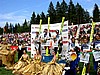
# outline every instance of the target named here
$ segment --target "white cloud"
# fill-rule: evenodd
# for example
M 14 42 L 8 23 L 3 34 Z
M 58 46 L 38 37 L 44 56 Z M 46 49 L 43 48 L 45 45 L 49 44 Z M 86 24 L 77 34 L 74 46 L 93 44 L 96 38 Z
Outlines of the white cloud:
M 11 23 L 13 24 L 18 23 L 22 24 L 26 18 L 28 21 L 29 19 L 28 11 L 21 11 L 23 12 L 19 11 L 14 11 L 16 12 L 13 12 L 5 14 L 0 14 L 0 26 L 3 27 L 4 27 L 4 26 L 6 22 Z

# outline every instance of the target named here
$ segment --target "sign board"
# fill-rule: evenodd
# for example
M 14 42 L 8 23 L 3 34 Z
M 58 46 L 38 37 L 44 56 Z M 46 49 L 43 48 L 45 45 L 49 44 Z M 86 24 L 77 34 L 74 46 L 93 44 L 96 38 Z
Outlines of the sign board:
M 95 61 L 100 61 L 100 51 L 95 51 L 97 52 L 93 52 L 93 54 Z
M 34 52 L 35 52 L 34 40 L 36 35 L 36 32 L 39 32 L 39 27 L 40 25 L 36 25 L 36 24 L 34 25 L 33 24 L 31 25 L 31 57 L 34 57 Z M 61 28 L 61 23 L 50 24 L 50 31 L 49 31 L 51 34 L 52 37 L 56 35 L 56 32 L 54 31 L 59 30 L 59 33 Z M 68 38 L 68 21 L 66 21 L 64 23 L 63 31 L 62 31 L 62 38 L 63 38 L 63 41 L 67 41 Z M 44 29 L 48 29 L 48 24 L 43 24 L 41 25 L 41 31 L 42 33 L 40 34 L 40 36 L 43 36 Z M 68 49 L 66 48 L 66 49 Z M 64 43 L 65 44 L 65 43 Z M 66 47 L 66 46 L 65 46 Z M 33 56 L 32 56 L 33 55 Z
M 89 63 L 90 54 L 88 53 L 83 53 L 85 54 L 80 54 L 80 62 Z

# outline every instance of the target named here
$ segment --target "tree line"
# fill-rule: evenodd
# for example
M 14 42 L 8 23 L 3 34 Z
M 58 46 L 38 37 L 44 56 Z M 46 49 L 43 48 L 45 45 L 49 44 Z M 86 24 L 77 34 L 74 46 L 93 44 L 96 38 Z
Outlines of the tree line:
M 88 11 L 86 10 L 78 3 L 75 5 L 72 0 L 70 0 L 69 4 L 66 3 L 65 0 L 64 0 L 60 3 L 58 0 L 55 7 L 52 2 L 52 1 L 50 2 L 47 12 L 49 13 L 45 14 L 44 12 L 41 12 L 41 14 L 36 14 L 34 11 L 32 14 L 30 21 L 27 21 L 26 18 L 24 22 L 21 26 L 19 23 L 17 23 L 14 25 L 10 23 L 9 25 L 7 21 L 4 28 L 5 29 L 0 28 L 0 34 L 2 34 L 4 29 L 6 30 L 3 32 L 8 33 L 20 33 L 27 32 L 31 31 L 31 24 L 39 24 L 41 18 L 42 20 L 42 24 L 47 24 L 48 22 L 48 17 L 50 17 L 50 22 L 51 24 L 56 23 L 58 23 L 62 21 L 62 17 L 64 17 L 66 18 L 64 19 L 69 21 L 69 25 L 73 24 L 71 23 L 76 24 L 87 23 L 91 22 L 91 19 L 93 19 L 94 22 L 99 22 L 100 20 L 100 12 L 99 8 L 97 4 L 94 5 L 93 13 L 93 17 L 91 17 Z

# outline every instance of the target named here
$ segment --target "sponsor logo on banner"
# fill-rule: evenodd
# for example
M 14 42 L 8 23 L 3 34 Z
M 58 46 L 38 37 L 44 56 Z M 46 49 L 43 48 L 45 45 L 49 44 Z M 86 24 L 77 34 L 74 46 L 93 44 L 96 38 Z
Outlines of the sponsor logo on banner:
M 68 29 L 64 29 L 64 30 L 61 31 L 64 32 L 68 31 Z

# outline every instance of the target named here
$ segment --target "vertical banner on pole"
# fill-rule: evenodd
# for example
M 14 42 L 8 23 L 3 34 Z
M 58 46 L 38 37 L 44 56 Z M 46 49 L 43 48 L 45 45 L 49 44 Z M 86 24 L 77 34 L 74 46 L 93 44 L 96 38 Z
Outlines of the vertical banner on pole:
M 50 17 L 48 17 L 48 32 L 50 29 Z
M 48 17 L 48 33 L 50 29 L 50 17 Z M 48 56 L 48 46 L 46 49 L 46 56 Z
M 95 26 L 95 22 L 92 22 L 92 27 L 90 37 L 90 44 L 92 42 L 93 38 L 94 30 Z
M 42 19 L 40 19 L 40 24 L 39 31 L 39 35 L 41 33 L 41 29 Z
M 62 33 L 62 31 L 64 24 L 65 17 L 62 17 L 62 22 L 60 32 L 61 35 Z

